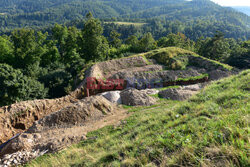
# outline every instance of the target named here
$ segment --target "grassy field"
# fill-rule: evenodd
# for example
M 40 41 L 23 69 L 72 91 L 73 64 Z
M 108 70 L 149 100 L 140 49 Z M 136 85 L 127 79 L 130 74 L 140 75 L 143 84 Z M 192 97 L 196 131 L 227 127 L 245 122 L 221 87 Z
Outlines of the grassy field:
M 105 24 L 112 24 L 113 23 L 119 25 L 123 25 L 128 26 L 132 25 L 138 27 L 140 27 L 147 24 L 148 23 L 142 23 L 128 22 L 105 22 Z
M 250 164 L 249 155 L 249 144 L 250 96 L 250 69 L 238 75 L 219 81 L 213 83 L 188 101 L 182 102 L 164 100 L 160 100 L 160 104 L 149 107 L 125 107 L 134 114 L 119 125 L 106 127 L 88 134 L 88 139 L 80 143 L 55 154 L 44 155 L 25 166 L 94 166 L 186 166 L 247 166 Z

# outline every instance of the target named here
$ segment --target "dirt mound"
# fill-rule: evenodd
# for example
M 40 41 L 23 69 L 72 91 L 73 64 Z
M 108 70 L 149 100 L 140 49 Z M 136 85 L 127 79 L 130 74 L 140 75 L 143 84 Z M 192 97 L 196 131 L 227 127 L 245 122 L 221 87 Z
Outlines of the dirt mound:
M 87 121 L 91 120 L 98 119 L 104 115 L 106 115 L 113 112 L 114 108 L 113 104 L 110 102 L 105 98 L 101 96 L 93 96 L 80 100 L 76 103 L 68 106 L 43 118 L 38 121 L 36 121 L 33 125 L 28 131 L 29 132 L 35 133 L 39 132 L 53 128 L 62 128 L 66 127 L 68 128 L 74 126 L 78 126 L 83 124 Z
M 102 62 L 95 64 L 85 71 L 85 78 L 83 82 L 79 85 L 78 89 L 79 89 L 85 85 L 87 77 L 94 77 L 98 79 L 109 78 L 110 76 L 111 75 L 117 73 L 117 72 L 133 68 L 137 67 L 139 71 L 140 70 L 144 70 L 139 68 L 142 67 L 149 65 L 149 63 L 146 58 L 145 58 L 142 56 L 131 56 L 133 57 L 129 57 L 118 59 Z M 158 69 L 162 67 L 157 67 L 151 66 L 147 68 L 156 68 Z
M 138 90 L 133 88 L 128 88 L 130 89 L 127 89 L 123 91 L 122 91 L 120 95 L 121 95 L 122 104 L 130 106 L 148 106 L 152 105 L 156 103 L 156 99 L 147 95 L 147 94 Z
M 172 88 L 164 90 L 159 92 L 159 96 L 163 98 L 174 100 L 182 101 L 185 100 L 198 93 L 198 92 L 202 87 L 202 85 L 196 84 L 194 85 L 186 86 L 179 88 Z
M 97 65 L 104 77 L 109 77 L 108 75 L 112 74 L 113 73 L 117 73 L 115 72 L 119 71 L 123 69 L 126 69 L 138 67 L 143 67 L 148 65 L 149 63 L 146 58 L 145 58 L 142 56 L 133 56 L 135 57 L 130 57 L 113 60 L 99 63 L 93 66 L 94 69 Z M 92 76 L 94 76 L 93 73 Z
M 0 144 L 6 141 L 17 134 L 22 132 L 28 129 L 33 123 L 34 122 L 40 119 L 49 114 L 59 110 L 64 107 L 73 103 L 77 101 L 78 100 L 70 96 L 66 96 L 61 98 L 55 99 L 48 99 L 40 100 L 26 101 L 10 105 L 11 106 L 5 106 L 0 108 Z
M 94 96 L 78 101 L 78 102 L 49 115 L 40 120 L 35 122 L 34 124 L 27 132 L 20 135 L 11 141 L 1 150 L 0 155 L 12 154 L 20 151 L 25 152 L 30 152 L 33 150 L 40 152 L 48 151 L 51 152 L 56 151 L 74 143 L 78 142 L 86 138 L 86 133 L 94 129 L 99 128 L 106 125 L 102 120 L 108 117 L 117 112 L 117 108 L 111 103 L 102 96 Z M 119 112 L 117 115 L 117 120 L 119 120 Z M 121 113 L 124 111 L 120 109 Z

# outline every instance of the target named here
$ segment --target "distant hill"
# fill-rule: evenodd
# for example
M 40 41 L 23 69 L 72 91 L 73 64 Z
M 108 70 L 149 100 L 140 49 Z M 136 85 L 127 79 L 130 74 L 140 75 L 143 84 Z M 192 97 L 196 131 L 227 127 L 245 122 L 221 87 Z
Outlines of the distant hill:
M 239 11 L 248 15 L 249 17 L 250 15 L 250 6 L 237 6 L 233 7 L 233 8 Z
M 35 0 L 0 0 L 0 31 L 4 31 L 15 28 L 22 27 L 40 27 L 49 26 L 58 23 L 62 24 L 71 21 L 84 19 L 87 12 L 91 11 L 94 16 L 103 19 L 116 17 L 116 18 L 129 21 L 129 19 L 142 19 L 159 18 L 164 19 L 167 21 L 174 21 L 178 20 L 188 25 L 199 25 L 197 30 L 197 27 L 192 27 L 190 31 L 197 31 L 203 32 L 207 29 L 212 29 L 219 26 L 219 30 L 223 31 L 229 37 L 239 38 L 244 37 L 249 38 L 250 31 L 249 29 L 250 17 L 242 13 L 236 11 L 231 8 L 222 7 L 208 0 L 195 0 L 191 1 L 183 0 Z M 210 32 L 205 34 L 206 35 L 211 36 Z

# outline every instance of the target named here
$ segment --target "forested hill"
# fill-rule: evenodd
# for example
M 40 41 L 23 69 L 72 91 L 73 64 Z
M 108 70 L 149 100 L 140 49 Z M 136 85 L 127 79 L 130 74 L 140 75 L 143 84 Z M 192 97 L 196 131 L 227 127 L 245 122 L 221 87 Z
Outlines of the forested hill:
M 110 18 L 115 17 L 121 20 L 126 20 L 138 18 L 162 18 L 168 20 L 174 20 L 185 21 L 185 23 L 190 25 L 195 24 L 198 22 L 204 22 L 201 24 L 209 24 L 209 26 L 220 25 L 221 29 L 224 27 L 228 32 L 233 31 L 242 32 L 247 38 L 249 37 L 250 17 L 244 14 L 230 8 L 224 8 L 208 0 L 195 0 L 191 1 L 187 0 L 35 0 L 0 0 L 0 23 L 1 31 L 7 31 L 5 30 L 21 27 L 41 27 L 52 25 L 55 23 L 63 23 L 75 20 L 80 20 L 84 18 L 87 12 L 91 11 L 95 17 L 102 18 Z M 241 37 L 240 35 L 235 37 Z

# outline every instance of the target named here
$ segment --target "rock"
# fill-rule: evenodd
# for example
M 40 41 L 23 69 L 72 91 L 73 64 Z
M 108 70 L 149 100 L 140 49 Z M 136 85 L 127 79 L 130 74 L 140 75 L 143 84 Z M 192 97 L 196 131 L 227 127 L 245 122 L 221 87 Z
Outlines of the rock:
M 147 94 L 138 90 L 133 88 L 128 88 L 130 89 L 127 89 L 121 92 L 121 94 L 122 104 L 132 106 L 148 106 L 152 105 L 156 103 L 156 99 L 147 95 Z
M 175 89 L 169 88 L 171 89 L 162 90 L 164 91 L 159 92 L 159 95 L 163 98 L 174 100 L 182 101 L 187 99 L 191 97 L 193 95 L 199 92 L 197 91 L 187 90 L 186 88 L 186 91 L 184 87 L 184 89 L 180 88 Z
M 107 92 L 100 94 L 100 95 L 104 97 L 111 102 L 117 104 L 121 104 L 122 103 L 120 95 L 120 91 L 109 91 L 111 92 Z
M 13 160 L 14 165 L 15 164 L 18 164 L 18 161 L 17 160 Z
M 5 156 L 6 159 L 10 159 L 11 157 L 11 155 L 9 154 Z

